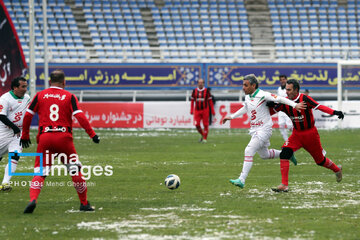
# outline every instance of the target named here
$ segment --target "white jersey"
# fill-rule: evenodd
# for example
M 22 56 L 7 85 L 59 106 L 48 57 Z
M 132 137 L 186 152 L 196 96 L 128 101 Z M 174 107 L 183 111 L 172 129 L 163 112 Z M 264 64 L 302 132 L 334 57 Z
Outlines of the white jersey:
M 284 97 L 286 98 L 287 96 L 285 87 L 284 89 L 280 88 L 282 87 L 280 86 L 277 91 L 277 95 L 283 97 Z
M 1 96 L 0 99 L 0 114 L 5 115 L 7 116 L 9 120 L 13 122 L 16 126 L 22 129 L 23 121 L 24 116 L 28 106 L 30 103 L 30 96 L 26 93 L 23 98 L 20 98 L 16 96 L 13 92 L 14 91 L 9 91 Z M 0 123 L 0 134 L 1 136 L 8 135 L 13 135 L 13 130 L 1 122 Z
M 254 93 L 250 95 L 246 95 L 245 100 L 244 106 L 235 113 L 231 115 L 232 119 L 236 118 L 246 113 L 247 113 L 250 119 L 250 132 L 251 136 L 254 132 L 263 130 L 272 132 L 271 131 L 273 123 L 271 117 L 269 109 L 266 105 L 266 101 L 272 101 L 278 103 L 286 104 L 295 107 L 296 103 L 286 98 L 258 89 Z

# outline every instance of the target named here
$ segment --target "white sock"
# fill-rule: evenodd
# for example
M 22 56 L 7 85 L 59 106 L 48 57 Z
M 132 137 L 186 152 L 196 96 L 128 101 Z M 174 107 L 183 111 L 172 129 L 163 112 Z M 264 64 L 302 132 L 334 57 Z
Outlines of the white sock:
M 288 139 L 287 129 L 285 128 L 281 128 L 279 129 L 282 136 L 284 140 L 285 141 L 289 140 Z
M 258 151 L 258 152 L 261 158 L 265 160 L 268 159 L 280 158 L 279 157 L 281 152 L 280 150 L 272 149 L 263 148 Z
M 10 182 L 12 176 L 9 175 L 9 164 L 7 164 L 5 168 L 5 171 L 3 180 L 2 184 L 5 184 Z M 17 161 L 13 160 L 11 160 L 11 171 L 13 174 L 16 170 L 17 165 Z
M 270 159 L 279 158 L 281 151 L 282 150 L 270 149 L 268 150 L 269 154 L 269 157 Z
M 242 170 L 241 174 L 239 178 L 242 182 L 243 183 L 245 183 L 245 181 L 252 167 L 253 163 L 253 157 L 251 156 L 245 156 L 245 157 Z

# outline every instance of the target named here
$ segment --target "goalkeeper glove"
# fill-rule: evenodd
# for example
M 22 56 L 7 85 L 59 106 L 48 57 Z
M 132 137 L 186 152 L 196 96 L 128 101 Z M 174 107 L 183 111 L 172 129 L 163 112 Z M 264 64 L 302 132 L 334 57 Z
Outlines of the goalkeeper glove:
M 276 103 L 272 101 L 267 101 L 266 104 L 267 107 L 274 108 L 276 105 Z
M 342 111 L 337 111 L 335 109 L 333 115 L 337 115 L 339 119 L 344 119 L 344 115 Z
M 25 139 L 21 138 L 20 141 L 20 146 L 22 146 L 24 148 L 28 148 L 29 147 L 31 143 L 30 139 Z
M 100 141 L 100 139 L 98 135 L 95 135 L 92 139 L 94 143 L 99 143 Z

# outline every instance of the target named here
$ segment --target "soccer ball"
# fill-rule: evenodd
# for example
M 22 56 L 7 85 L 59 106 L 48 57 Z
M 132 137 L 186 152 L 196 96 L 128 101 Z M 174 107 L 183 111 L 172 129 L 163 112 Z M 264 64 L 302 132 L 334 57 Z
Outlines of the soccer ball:
M 180 185 L 180 179 L 177 175 L 173 174 L 169 175 L 165 178 L 165 184 L 167 188 L 172 190 L 177 189 Z

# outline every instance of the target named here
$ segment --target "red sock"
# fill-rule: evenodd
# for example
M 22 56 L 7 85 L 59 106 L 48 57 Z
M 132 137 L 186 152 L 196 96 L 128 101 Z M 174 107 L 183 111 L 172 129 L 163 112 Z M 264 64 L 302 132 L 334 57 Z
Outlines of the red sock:
M 81 173 L 77 174 L 79 175 L 73 176 L 72 175 L 72 180 L 75 188 L 79 197 L 80 201 L 83 205 L 87 205 L 88 204 L 87 199 L 87 187 L 86 182 L 82 177 Z
M 34 176 L 32 180 L 32 182 L 30 188 L 30 201 L 36 200 L 37 203 L 37 199 L 41 191 L 44 181 L 45 177 L 41 176 Z
M 280 167 L 282 178 L 282 184 L 288 186 L 288 182 L 289 166 L 289 160 L 283 159 L 281 159 L 280 162 Z
M 203 135 L 205 140 L 207 139 L 208 132 L 208 128 L 210 128 L 206 125 L 205 124 L 204 129 Z
M 336 172 L 340 171 L 340 168 L 334 163 L 329 159 L 327 157 L 326 160 L 324 164 L 325 165 L 321 165 L 324 167 L 330 169 L 334 172 Z
M 201 127 L 202 126 L 196 126 L 196 127 L 198 131 L 201 135 L 203 138 L 204 134 L 203 131 Z

